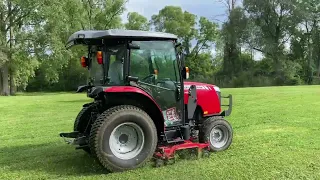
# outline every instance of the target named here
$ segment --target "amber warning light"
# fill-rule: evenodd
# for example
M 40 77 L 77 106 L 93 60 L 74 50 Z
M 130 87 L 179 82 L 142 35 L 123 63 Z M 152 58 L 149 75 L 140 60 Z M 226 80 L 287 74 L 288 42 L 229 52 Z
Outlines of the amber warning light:
M 158 71 L 159 70 L 155 69 L 154 70 L 155 79 L 157 79 L 158 75 Z
M 189 77 L 189 68 L 187 67 L 185 67 L 186 71 L 186 79 L 190 78 Z
M 81 66 L 83 67 L 87 67 L 87 58 L 83 56 L 81 58 Z
M 103 58 L 102 51 L 97 51 L 97 60 L 98 64 L 103 64 Z

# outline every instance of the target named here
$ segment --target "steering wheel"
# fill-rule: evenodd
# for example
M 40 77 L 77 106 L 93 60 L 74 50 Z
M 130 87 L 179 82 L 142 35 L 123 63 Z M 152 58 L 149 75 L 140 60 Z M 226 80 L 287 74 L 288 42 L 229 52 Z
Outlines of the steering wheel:
M 147 76 L 142 79 L 142 81 L 150 83 L 155 82 L 155 75 L 153 74 L 151 74 Z
M 175 82 L 173 81 L 169 78 L 165 78 L 163 79 L 159 79 L 157 80 L 157 84 L 164 84 L 169 81 L 171 82 Z

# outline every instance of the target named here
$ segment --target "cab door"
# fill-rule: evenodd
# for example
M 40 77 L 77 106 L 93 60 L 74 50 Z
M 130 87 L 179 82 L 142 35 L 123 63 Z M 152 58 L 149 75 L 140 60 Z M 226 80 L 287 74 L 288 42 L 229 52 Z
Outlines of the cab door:
M 154 67 L 156 67 L 157 76 L 155 82 L 156 82 L 156 86 L 155 90 L 157 94 L 155 98 L 161 106 L 163 110 L 163 114 L 166 119 L 165 124 L 168 126 L 181 124 L 182 112 L 181 101 L 183 101 L 183 98 L 180 98 L 180 75 L 176 57 L 174 53 L 166 53 L 166 56 L 160 56 L 155 54 L 153 60 Z
M 139 41 L 132 43 L 138 44 L 141 48 L 138 50 L 131 50 L 130 61 L 130 75 L 139 77 L 140 85 L 149 92 L 161 108 L 165 120 L 165 124 L 168 128 L 168 126 L 177 125 L 182 123 L 181 119 L 182 117 L 183 109 L 182 104 L 183 98 L 181 98 L 179 89 L 181 84 L 180 80 L 180 76 L 178 62 L 174 47 L 173 41 Z

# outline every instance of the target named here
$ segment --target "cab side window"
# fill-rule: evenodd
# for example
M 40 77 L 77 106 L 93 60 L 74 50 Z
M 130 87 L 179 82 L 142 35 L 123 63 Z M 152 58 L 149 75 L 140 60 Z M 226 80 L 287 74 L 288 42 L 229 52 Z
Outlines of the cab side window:
M 130 57 L 130 75 L 133 76 L 138 77 L 140 81 L 142 81 L 151 75 L 153 74 L 151 73 L 150 72 L 150 64 L 148 58 L 146 54 L 146 50 L 141 49 L 139 50 L 131 50 Z
M 175 52 L 174 45 L 172 41 L 136 41 L 132 43 L 140 46 L 140 50 L 131 50 L 130 57 L 131 61 L 130 62 L 130 74 L 133 76 L 139 77 L 139 80 L 148 83 L 157 85 L 161 82 L 170 81 L 169 83 L 175 83 L 179 82 L 179 77 L 176 53 Z
M 154 53 L 153 60 L 154 60 L 153 62 L 158 72 L 158 79 L 161 80 L 165 80 L 177 82 L 179 80 L 178 77 L 177 71 L 176 71 L 178 67 L 177 64 L 177 59 L 174 51 L 172 52 L 169 51 L 165 52 L 161 51 L 157 51 Z

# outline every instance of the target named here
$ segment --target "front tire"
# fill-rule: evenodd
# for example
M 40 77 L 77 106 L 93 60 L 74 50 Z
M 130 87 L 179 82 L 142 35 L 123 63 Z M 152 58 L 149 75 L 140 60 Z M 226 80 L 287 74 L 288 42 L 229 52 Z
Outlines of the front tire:
M 144 166 L 147 161 L 152 157 L 157 145 L 157 131 L 153 121 L 147 113 L 137 107 L 129 105 L 122 105 L 120 106 L 116 106 L 109 109 L 102 113 L 93 124 L 90 134 L 90 144 L 91 152 L 95 154 L 101 164 L 107 169 L 112 172 L 119 172 L 127 170 L 134 169 Z
M 203 123 L 199 133 L 199 141 L 203 143 L 209 142 L 210 146 L 210 150 L 214 152 L 219 152 L 228 149 L 232 142 L 233 138 L 233 131 L 232 127 L 229 122 L 224 119 L 221 117 L 211 117 L 207 119 L 203 122 Z

